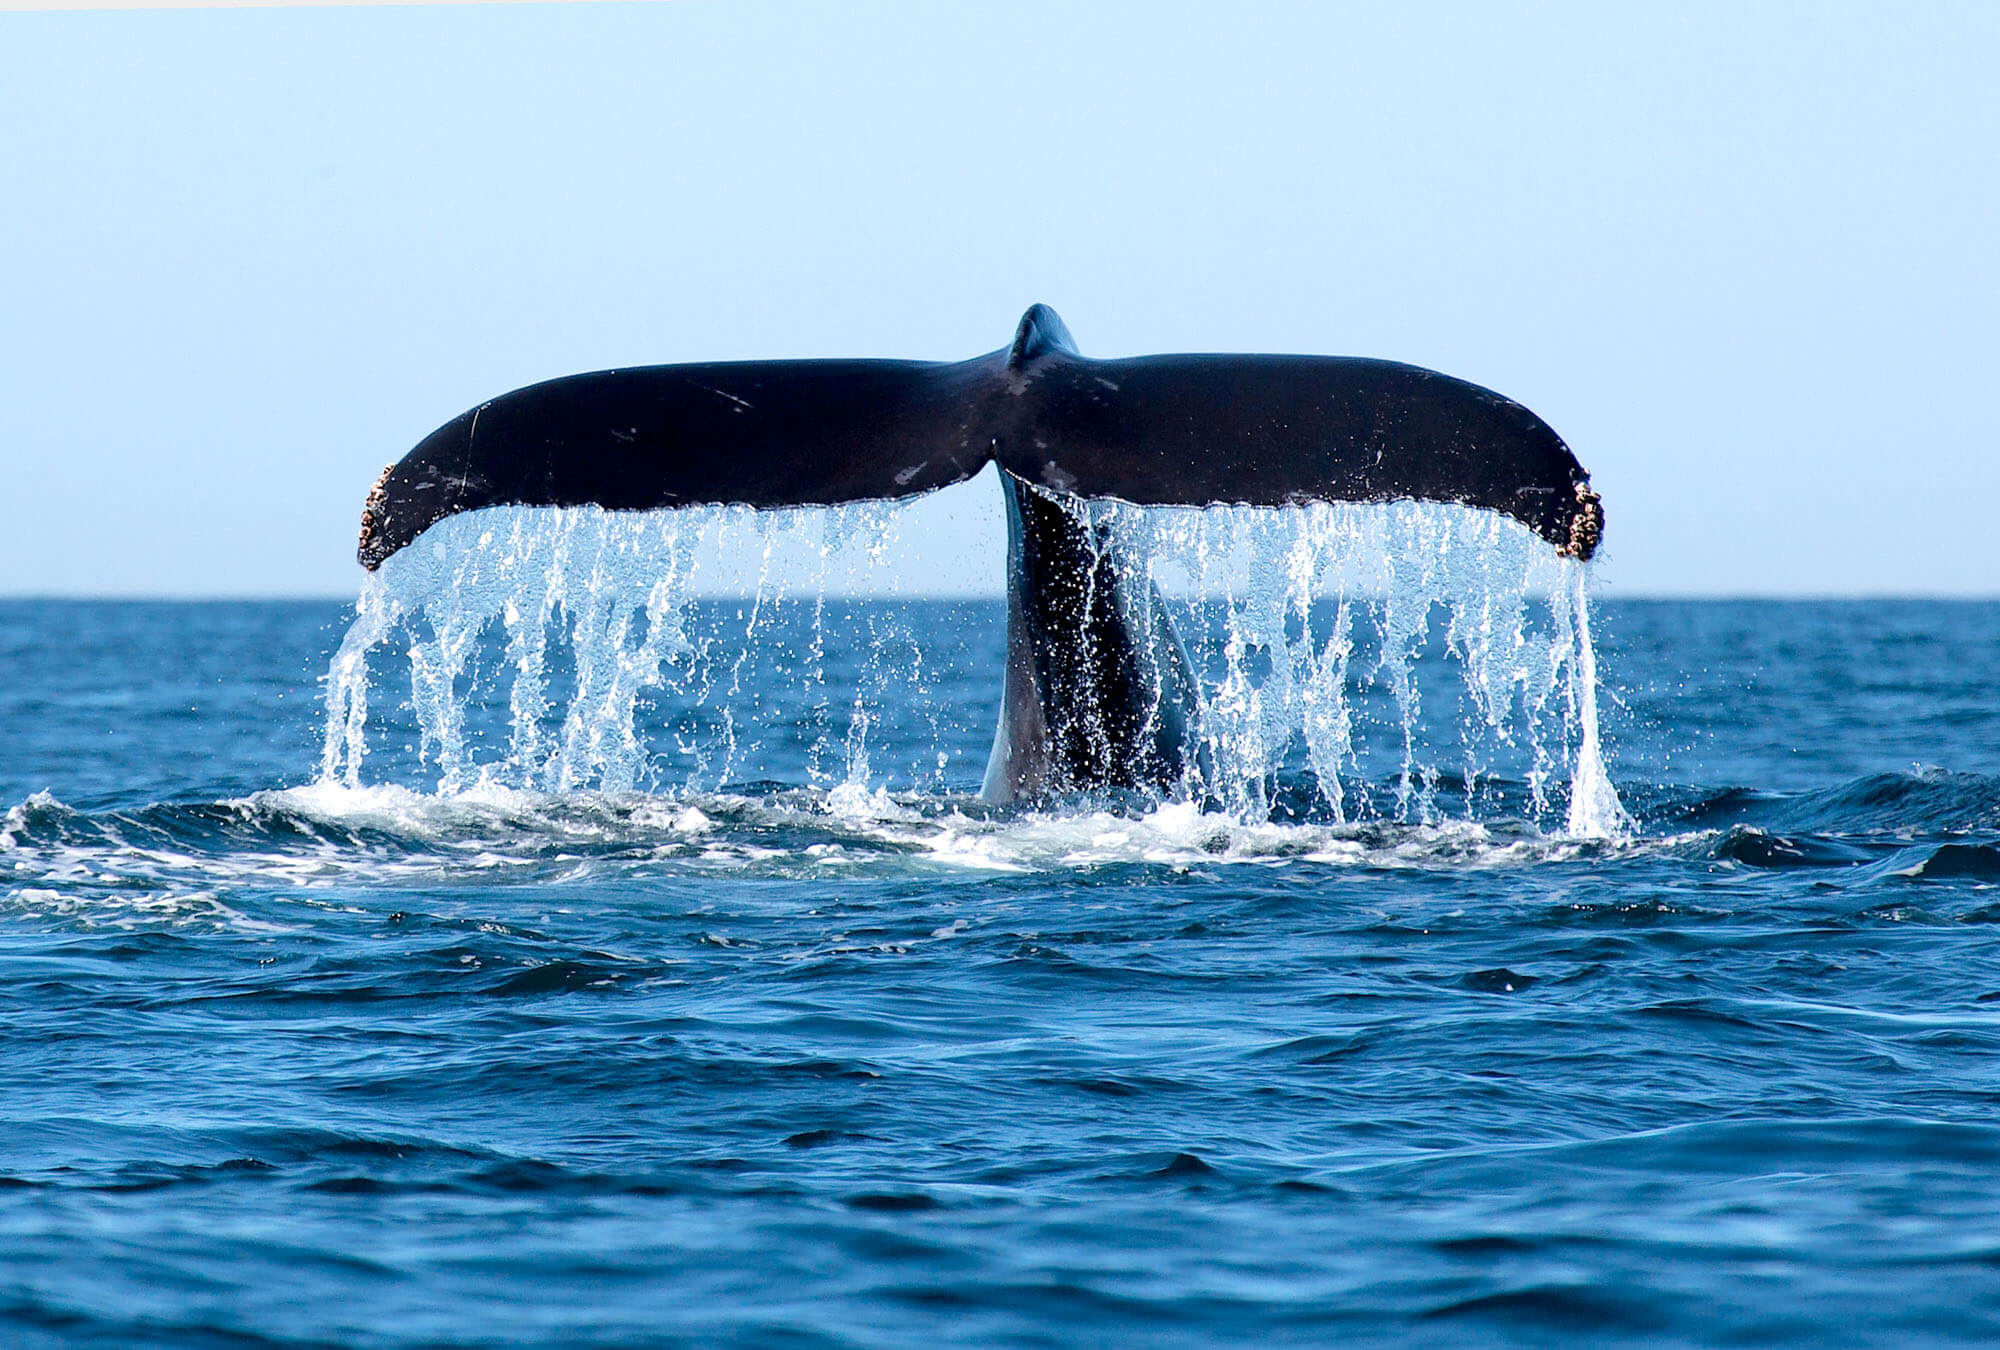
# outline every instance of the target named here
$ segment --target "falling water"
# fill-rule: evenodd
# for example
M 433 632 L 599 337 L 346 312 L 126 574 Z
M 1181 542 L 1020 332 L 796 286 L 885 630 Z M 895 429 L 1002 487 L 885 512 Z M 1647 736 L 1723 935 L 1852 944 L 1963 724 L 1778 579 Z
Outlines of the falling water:
M 872 788 L 886 776 L 871 764 L 871 738 L 887 712 L 910 708 L 926 690 L 926 642 L 897 624 L 830 627 L 825 597 L 836 580 L 885 590 L 901 507 L 873 503 L 830 510 L 759 512 L 733 507 L 618 514 L 594 508 L 484 510 L 443 521 L 369 578 L 327 679 L 322 779 L 359 787 L 370 746 L 370 657 L 398 634 L 406 638 L 417 753 L 445 794 L 492 784 L 548 790 L 718 789 L 744 769 L 758 719 L 805 719 L 820 729 L 808 760 L 821 785 Z M 1513 522 L 1489 513 L 1429 504 L 1317 504 L 1294 508 L 1146 508 L 1100 501 L 1086 507 L 1168 599 L 1202 685 L 1200 777 L 1184 793 L 1248 818 L 1267 818 L 1304 782 L 1323 815 L 1426 821 L 1493 808 L 1543 819 L 1561 810 L 1567 834 L 1604 837 L 1628 826 L 1601 752 L 1584 572 Z M 759 579 L 738 620 L 696 623 L 695 600 L 708 580 L 730 581 L 752 565 Z M 466 726 L 473 684 L 500 680 L 507 686 L 505 747 L 485 743 Z M 759 667 L 760 644 L 780 644 L 775 614 L 810 606 L 804 637 L 790 636 L 780 671 Z M 829 680 L 829 643 L 866 649 L 859 668 Z M 935 776 L 904 787 L 942 786 L 946 756 L 938 749 Z
M 1268 810 L 1267 791 L 1299 744 L 1327 806 L 1340 818 L 1348 810 L 1343 784 L 1368 776 L 1356 730 L 1371 692 L 1393 709 L 1386 721 L 1399 758 L 1389 814 L 1402 820 L 1432 820 L 1446 753 L 1470 814 L 1482 781 L 1506 772 L 1527 785 L 1529 812 L 1539 818 L 1553 806 L 1552 790 L 1568 779 L 1567 830 L 1586 837 L 1619 833 L 1629 824 L 1604 767 L 1597 719 L 1595 662 L 1588 624 L 1585 568 L 1556 554 L 1524 527 L 1491 513 L 1447 505 L 1318 503 L 1280 510 L 1241 507 L 1149 508 L 1102 502 L 1091 508 L 1114 526 L 1163 592 L 1210 608 L 1210 621 L 1182 625 L 1199 666 L 1208 671 L 1201 732 L 1214 780 L 1206 786 L 1240 812 Z M 1456 694 L 1455 744 L 1424 744 L 1426 700 Z M 1454 692 L 1419 660 L 1429 645 L 1459 680 Z
M 799 588 L 818 606 L 839 568 L 876 569 L 893 535 L 888 508 L 869 506 L 833 511 L 758 512 L 734 507 L 619 514 L 592 507 L 549 510 L 506 508 L 470 513 L 441 522 L 366 581 L 354 623 L 332 662 L 326 686 L 327 723 L 320 777 L 358 787 L 368 746 L 369 654 L 397 632 L 407 635 L 410 689 L 423 762 L 436 767 L 438 790 L 449 793 L 491 783 L 561 792 L 589 786 L 621 792 L 639 786 L 653 757 L 639 710 L 648 696 L 714 713 L 699 727 L 675 727 L 700 767 L 690 778 L 711 783 L 726 779 L 736 764 L 746 666 L 776 605 L 791 598 L 779 577 L 805 577 Z M 504 753 L 481 761 L 467 732 L 466 711 L 482 640 L 497 626 L 503 635 L 511 733 Z M 745 624 L 734 633 L 692 630 L 690 606 L 718 555 L 757 567 L 758 585 Z M 816 621 L 800 674 L 812 688 L 825 686 L 823 631 Z M 567 690 L 559 704 L 551 687 L 558 672 Z

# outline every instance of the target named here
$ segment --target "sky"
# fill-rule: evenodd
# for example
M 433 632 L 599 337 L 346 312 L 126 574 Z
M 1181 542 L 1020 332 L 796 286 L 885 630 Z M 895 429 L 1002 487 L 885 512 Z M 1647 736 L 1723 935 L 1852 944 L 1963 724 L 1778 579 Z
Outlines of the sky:
M 354 595 L 357 511 L 374 475 L 442 421 L 503 390 L 575 370 L 676 361 L 832 356 L 963 358 L 1002 346 L 1029 302 L 1054 304 L 1088 355 L 1282 350 L 1385 357 L 1427 365 L 1502 391 L 1539 412 L 1576 450 L 1607 505 L 1599 583 L 1612 594 L 2000 593 L 2000 162 L 2000 5 L 1477 5 L 669 1 L 658 3 L 0 13 L 0 480 L 12 512 L 0 540 L 0 594 Z M 991 483 L 942 493 L 905 517 L 906 591 L 997 591 L 1003 534 Z

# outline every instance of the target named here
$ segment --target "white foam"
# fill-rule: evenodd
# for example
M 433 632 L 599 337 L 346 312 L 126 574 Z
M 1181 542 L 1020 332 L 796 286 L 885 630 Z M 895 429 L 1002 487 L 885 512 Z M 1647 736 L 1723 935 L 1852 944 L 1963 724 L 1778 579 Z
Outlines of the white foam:
M 75 813 L 48 798 L 7 813 L 14 829 L 0 832 L 0 914 L 84 929 L 189 926 L 257 934 L 313 926 L 324 909 L 358 914 L 357 906 L 398 907 L 399 893 L 431 894 L 454 878 L 503 887 L 513 875 L 539 882 L 711 875 L 792 879 L 1017 873 L 1055 875 L 1107 868 L 1160 868 L 1212 876 L 1231 869 L 1319 868 L 1454 872 L 1531 867 L 1586 857 L 1698 853 L 1712 848 L 1718 833 L 1595 841 L 1538 831 L 1521 822 L 1291 823 L 1238 818 L 1174 801 L 1140 812 L 1101 810 L 994 812 L 967 798 L 871 790 L 806 788 L 769 795 L 553 793 L 486 786 L 442 796 L 391 786 L 317 784 L 223 803 L 236 819 L 140 819 Z M 181 829 L 192 831 L 183 848 L 169 841 Z M 217 828 L 227 832 L 228 847 L 215 848 Z
M 282 926 L 248 918 L 210 892 L 182 892 L 124 893 L 113 896 L 84 894 L 30 886 L 5 893 L 0 902 L 12 918 L 23 920 L 60 921 L 83 930 L 152 930 L 164 925 L 229 930 L 248 933 L 276 933 L 289 931 Z

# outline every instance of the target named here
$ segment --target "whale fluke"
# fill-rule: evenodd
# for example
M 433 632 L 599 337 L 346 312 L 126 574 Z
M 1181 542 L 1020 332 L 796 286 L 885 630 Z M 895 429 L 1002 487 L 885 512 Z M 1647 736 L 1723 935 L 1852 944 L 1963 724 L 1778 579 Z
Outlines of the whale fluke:
M 1526 407 L 1478 386 L 1414 366 L 1360 358 L 1264 355 L 1172 355 L 1096 361 L 1082 356 L 1055 311 L 1038 304 L 1025 313 L 1008 348 L 966 361 L 808 360 L 653 366 L 570 376 L 504 394 L 447 422 L 381 475 L 364 505 L 358 557 L 371 571 L 446 516 L 489 506 L 594 506 L 634 510 L 702 504 L 795 507 L 910 496 L 958 482 L 996 462 L 1009 511 L 1008 658 L 1000 723 L 982 795 L 999 802 L 1102 789 L 1194 790 L 1198 769 L 1194 676 L 1158 591 L 1127 574 L 1114 543 L 1079 499 L 1114 498 L 1142 505 L 1281 505 L 1323 501 L 1429 500 L 1484 508 L 1519 520 L 1567 556 L 1587 560 L 1600 542 L 1604 515 L 1586 473 L 1559 437 Z
M 372 570 L 445 516 L 493 505 L 583 506 L 636 510 L 698 504 L 797 507 L 916 495 L 965 479 L 993 461 L 1020 480 L 1063 494 L 1153 504 L 1279 505 L 1319 500 L 1434 500 L 1491 509 L 1519 520 L 1568 555 L 1589 558 L 1602 531 L 1602 514 L 1585 472 L 1558 436 L 1527 408 L 1481 387 L 1414 366 L 1359 358 L 1253 355 L 1172 355 L 1098 361 L 1080 356 L 1055 311 L 1037 304 L 1025 314 L 1009 347 L 969 361 L 813 360 L 691 364 L 609 370 L 552 380 L 502 395 L 450 420 L 384 473 L 364 507 L 358 558 Z

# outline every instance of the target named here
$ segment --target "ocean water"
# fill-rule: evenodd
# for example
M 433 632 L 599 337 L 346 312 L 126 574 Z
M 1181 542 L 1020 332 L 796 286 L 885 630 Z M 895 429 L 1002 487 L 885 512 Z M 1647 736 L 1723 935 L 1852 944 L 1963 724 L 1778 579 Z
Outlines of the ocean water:
M 338 667 L 354 608 L 318 603 L 0 602 L 0 1343 L 224 1346 L 1952 1343 L 2000 1336 L 2000 605 L 1917 601 L 1592 604 L 1603 752 L 1616 799 L 1578 822 L 1575 611 L 1559 599 L 1500 606 L 1511 658 L 1482 656 L 1470 606 L 1395 619 L 1395 598 L 1314 599 L 1305 617 L 1213 602 L 1188 611 L 1232 766 L 1204 799 L 1071 801 L 1043 811 L 992 811 L 973 800 L 999 701 L 1000 604 L 773 596 L 588 609 L 570 589 L 560 612 L 591 635 L 531 651 L 517 583 L 453 610 L 480 583 L 462 573 L 399 593 L 445 606 Z M 1273 683 L 1297 675 L 1302 722 L 1291 743 L 1270 729 Z M 1285 669 L 1304 623 L 1320 664 Z

